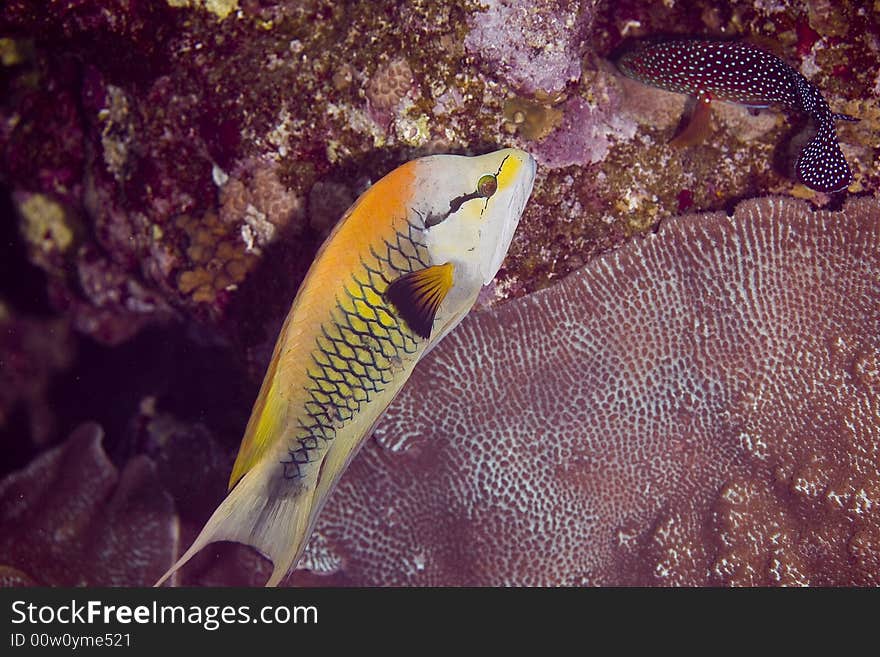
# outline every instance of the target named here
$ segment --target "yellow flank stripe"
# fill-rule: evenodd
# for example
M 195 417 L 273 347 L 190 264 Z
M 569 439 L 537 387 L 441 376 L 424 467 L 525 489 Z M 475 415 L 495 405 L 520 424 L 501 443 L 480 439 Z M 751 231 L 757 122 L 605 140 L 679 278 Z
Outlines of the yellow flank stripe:
M 384 300 L 374 291 L 370 288 L 365 288 L 365 295 L 364 299 L 370 306 L 377 307 L 384 305 Z
M 376 313 L 379 323 L 384 327 L 391 328 L 397 325 L 397 321 L 387 312 L 382 308 L 377 308 Z
M 358 300 L 354 300 L 354 307 L 356 312 L 360 317 L 369 322 L 373 322 L 377 321 L 376 311 L 365 303 L 364 301 Z

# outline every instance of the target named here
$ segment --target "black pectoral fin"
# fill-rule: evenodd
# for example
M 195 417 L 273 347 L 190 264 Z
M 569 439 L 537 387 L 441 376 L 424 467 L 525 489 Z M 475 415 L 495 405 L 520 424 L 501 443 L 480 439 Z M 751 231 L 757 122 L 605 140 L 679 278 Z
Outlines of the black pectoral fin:
M 450 262 L 405 274 L 393 281 L 385 291 L 385 296 L 398 312 L 413 332 L 425 339 L 430 337 L 435 316 L 440 305 L 452 286 L 454 267 Z

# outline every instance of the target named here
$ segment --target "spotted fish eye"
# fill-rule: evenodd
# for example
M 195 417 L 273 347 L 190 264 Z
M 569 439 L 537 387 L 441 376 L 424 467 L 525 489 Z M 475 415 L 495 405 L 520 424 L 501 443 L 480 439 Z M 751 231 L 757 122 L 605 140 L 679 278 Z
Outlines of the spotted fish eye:
M 477 191 L 480 197 L 487 198 L 491 197 L 497 190 L 498 185 L 496 176 L 492 174 L 485 174 L 479 180 L 477 186 Z

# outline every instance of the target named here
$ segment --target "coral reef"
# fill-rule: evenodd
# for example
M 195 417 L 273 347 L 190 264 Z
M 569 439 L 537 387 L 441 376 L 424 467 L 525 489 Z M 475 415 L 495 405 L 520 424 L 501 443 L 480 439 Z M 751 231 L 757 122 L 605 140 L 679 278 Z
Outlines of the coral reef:
M 127 11 L 111 1 L 91 0 L 78 3 L 8 2 L 0 13 L 8 93 L 1 109 L 2 177 L 18 190 L 50 196 L 80 228 L 75 238 L 115 262 L 114 271 L 165 301 L 136 321 L 129 317 L 115 322 L 129 329 L 108 330 L 103 322 L 81 322 L 82 328 L 117 341 L 171 315 L 195 318 L 222 339 L 251 341 L 267 337 L 235 329 L 257 311 L 266 325 L 284 312 L 284 304 L 243 298 L 254 288 L 290 297 L 329 220 L 311 221 L 301 205 L 321 179 L 375 178 L 413 155 L 507 142 L 534 151 L 544 165 L 523 228 L 526 234 L 560 233 L 550 244 L 536 243 L 501 272 L 499 296 L 516 296 L 539 288 L 577 268 L 578 259 L 609 248 L 617 235 L 640 231 L 677 212 L 683 189 L 692 193 L 694 210 L 718 209 L 747 194 L 792 192 L 822 206 L 830 199 L 791 185 L 778 146 L 788 127 L 768 114 L 756 118 L 724 108 L 707 143 L 680 151 L 668 146 L 680 112 L 668 96 L 634 93 L 603 63 L 625 38 L 667 33 L 743 36 L 768 44 L 827 94 L 832 107 L 868 121 L 878 107 L 876 13 L 822 2 L 715 5 L 704 0 L 689 0 L 662 7 L 634 0 L 618 3 L 499 0 L 482 4 L 462 2 L 330 6 L 320 2 L 197 2 L 141 3 Z M 876 144 L 863 124 L 840 126 L 842 146 L 856 173 L 852 191 L 875 189 L 880 178 Z M 224 244 L 222 257 L 208 262 L 190 259 L 185 245 L 192 220 L 209 222 L 218 214 L 230 232 L 208 231 Z M 581 207 L 601 211 L 574 213 L 558 226 L 561 189 L 574 189 Z M 265 214 L 263 193 L 287 205 L 291 229 Z M 48 270 L 75 297 L 78 284 L 55 265 Z M 246 261 L 214 284 L 203 270 L 223 271 L 230 260 Z M 298 255 L 282 262 L 265 258 L 269 244 Z
M 741 203 L 731 218 L 723 213 L 684 216 L 663 224 L 659 232 L 599 258 L 553 288 L 476 313 L 428 357 L 344 477 L 320 519 L 315 537 L 294 584 L 847 584 L 878 584 L 877 516 L 873 512 L 880 489 L 877 434 L 878 342 L 880 207 L 876 201 L 853 200 L 840 212 L 812 212 L 804 202 L 771 197 Z M 181 527 L 174 553 L 193 535 L 222 494 L 233 451 L 217 442 L 205 427 L 179 422 L 146 399 L 132 425 L 135 447 L 157 463 L 151 489 L 171 491 Z M 81 482 L 99 460 L 100 432 L 88 426 L 68 443 L 0 484 L 0 510 L 17 508 L 8 501 L 34 476 L 58 482 L 44 471 L 64 459 L 66 481 Z M 267 563 L 245 548 L 221 545 L 199 556 L 176 583 L 255 584 L 268 573 Z M 27 543 L 34 530 L 28 524 L 0 547 L 7 582 L 45 581 L 12 546 Z M 119 514 L 113 528 L 124 535 L 143 519 L 137 514 Z M 82 572 L 81 553 L 67 546 L 71 572 Z M 165 566 L 175 557 L 161 546 L 151 547 Z M 115 554 L 99 567 L 115 574 L 121 556 Z M 36 510 L 34 523 L 53 522 L 51 512 Z M 426 405 L 422 390 L 436 391 Z
M 121 473 L 110 463 L 101 446 L 102 431 L 96 424 L 79 427 L 63 445 L 46 452 L 23 470 L 11 474 L 0 482 L 0 557 L 2 577 L 11 583 L 51 586 L 93 586 L 148 585 L 160 576 L 177 547 L 177 523 L 170 496 L 160 490 L 152 464 L 143 455 L 131 460 Z
M 680 217 L 663 225 L 659 233 L 596 260 L 551 289 L 472 316 L 426 359 L 341 483 L 318 523 L 315 568 L 330 567 L 357 584 L 735 584 L 879 584 L 876 506 L 880 489 L 877 399 L 880 346 L 875 329 L 880 318 L 880 207 L 876 202 L 851 201 L 842 212 L 813 212 L 802 202 L 770 197 L 740 204 L 731 218 L 722 213 Z
M 580 60 L 585 48 L 584 41 L 593 16 L 594 0 L 582 0 L 578 2 L 561 2 L 557 0 L 538 0 L 527 5 L 511 0 L 488 0 L 472 18 L 472 28 L 463 42 L 467 51 L 481 59 L 485 70 L 502 79 L 513 88 L 530 95 L 540 90 L 547 92 L 559 92 L 570 82 L 578 80 L 580 76 Z
M 800 197 L 814 207 L 840 208 L 847 195 L 880 196 L 880 12 L 871 3 L 781 0 L 772 2 L 539 0 L 335 3 L 324 0 L 7 0 L 0 7 L 0 311 L 0 411 L 5 473 L 48 459 L 78 424 L 92 418 L 108 429 L 103 445 L 119 473 L 147 455 L 174 500 L 184 542 L 222 493 L 228 460 L 235 449 L 282 319 L 317 248 L 341 213 L 370 183 L 407 159 L 435 152 L 483 152 L 502 145 L 523 147 L 540 160 L 535 189 L 504 266 L 480 298 L 481 309 L 541 290 L 679 213 L 727 210 L 743 199 L 770 194 Z M 861 119 L 838 126 L 840 143 L 855 177 L 846 194 L 814 193 L 789 177 L 800 128 L 788 117 L 718 104 L 704 142 L 681 148 L 673 145 L 686 98 L 638 85 L 618 75 L 609 63 L 626 40 L 661 35 L 743 38 L 775 53 L 822 90 L 832 109 Z M 731 568 L 711 581 L 747 582 L 762 551 L 748 556 L 743 536 L 768 549 L 758 524 L 774 522 L 797 550 L 796 533 L 820 505 L 805 501 L 795 519 L 789 503 L 746 478 L 731 482 L 731 494 L 714 505 Z M 266 565 L 248 551 L 224 547 L 209 553 L 185 574 L 194 583 L 260 583 Z M 339 536 L 328 534 L 312 553 L 313 567 L 336 575 L 297 574 L 298 581 L 345 583 L 369 579 L 343 558 Z M 870 582 L 877 529 L 853 532 L 849 548 Z M 0 582 L 52 582 L 23 561 L 0 559 Z M 838 549 L 817 523 L 815 554 Z M 145 398 L 154 399 L 155 409 L 125 423 Z M 866 357 L 853 375 L 870 382 L 873 362 Z M 824 527 L 840 527 L 844 516 L 831 505 Z M 373 447 L 359 469 L 391 457 Z M 83 469 L 102 461 L 92 444 L 92 465 L 70 458 Z M 83 554 L 59 535 L 60 551 Z M 103 581 L 94 570 L 80 569 L 88 581 Z M 52 548 L 28 537 L 38 555 Z M 194 454 L 206 469 L 186 470 Z M 625 299 L 633 289 L 614 288 Z

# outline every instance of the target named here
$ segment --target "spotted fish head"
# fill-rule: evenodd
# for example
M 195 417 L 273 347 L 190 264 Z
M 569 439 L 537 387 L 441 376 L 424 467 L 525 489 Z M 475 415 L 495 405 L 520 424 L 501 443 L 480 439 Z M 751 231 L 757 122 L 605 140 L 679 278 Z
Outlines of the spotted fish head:
M 472 157 L 449 155 L 436 155 L 419 160 L 418 176 L 427 193 L 419 195 L 421 207 L 414 208 L 425 223 L 425 244 L 434 263 L 450 263 L 455 267 L 455 282 L 477 288 L 492 281 L 503 262 L 533 185 L 536 169 L 535 160 L 527 152 L 516 149 L 504 149 L 484 155 Z

